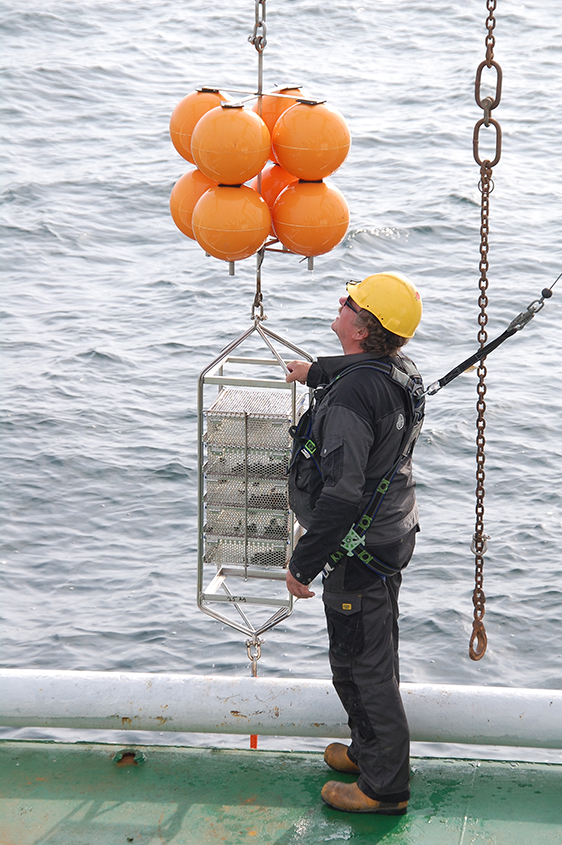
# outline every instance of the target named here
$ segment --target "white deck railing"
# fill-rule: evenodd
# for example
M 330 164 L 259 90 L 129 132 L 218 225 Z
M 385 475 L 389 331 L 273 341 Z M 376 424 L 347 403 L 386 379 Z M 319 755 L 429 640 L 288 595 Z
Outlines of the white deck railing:
M 34 727 L 219 733 L 291 736 L 344 737 L 349 735 L 344 711 L 330 682 L 326 680 L 265 678 L 105 672 L 0 669 L 0 725 L 13 728 Z M 401 689 L 413 739 L 418 741 L 546 748 L 562 748 L 562 690 L 520 689 L 476 686 L 404 684 Z

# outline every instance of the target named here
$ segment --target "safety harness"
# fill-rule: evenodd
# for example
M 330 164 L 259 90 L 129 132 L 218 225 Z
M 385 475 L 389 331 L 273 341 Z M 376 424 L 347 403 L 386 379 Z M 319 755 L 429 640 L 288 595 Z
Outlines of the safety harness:
M 289 472 L 301 455 L 312 460 L 322 479 L 321 468 L 316 457 L 317 446 L 310 436 L 317 407 L 332 387 L 343 377 L 359 369 L 370 369 L 381 373 L 402 388 L 408 398 L 408 416 L 398 454 L 388 472 L 379 481 L 367 479 L 366 490 L 373 493 L 362 515 L 349 530 L 337 550 L 332 553 L 323 571 L 324 577 L 328 577 L 345 556 L 356 557 L 366 566 L 384 577 L 395 574 L 398 570 L 379 560 L 365 548 L 365 535 L 376 517 L 385 496 L 402 462 L 411 455 L 423 424 L 425 404 L 425 394 L 421 377 L 411 360 L 400 357 L 400 368 L 395 365 L 375 360 L 350 366 L 337 375 L 330 383 L 315 390 L 310 407 L 301 418 L 297 426 L 291 427 L 290 433 L 294 443 Z

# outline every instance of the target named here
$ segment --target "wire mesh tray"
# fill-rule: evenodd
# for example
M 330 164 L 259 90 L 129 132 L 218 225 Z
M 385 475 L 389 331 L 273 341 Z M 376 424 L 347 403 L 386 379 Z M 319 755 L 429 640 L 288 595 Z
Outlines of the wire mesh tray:
M 204 468 L 206 475 L 245 477 L 272 478 L 282 479 L 286 477 L 290 453 L 288 449 L 277 450 L 252 448 L 247 450 L 243 447 L 217 446 L 208 445 L 207 450 L 207 461 Z
M 207 536 L 212 535 L 219 535 L 225 537 L 239 537 L 258 538 L 287 541 L 290 533 L 289 520 L 289 512 L 283 512 L 261 509 L 251 509 L 247 511 L 243 508 L 233 508 L 207 507 L 206 512 L 207 521 L 204 529 Z
M 250 567 L 277 568 L 283 568 L 287 565 L 289 558 L 289 546 L 282 542 L 269 542 L 261 540 L 242 540 L 220 538 L 214 539 L 208 538 L 205 543 L 204 562 L 222 566 L 229 564 L 243 566 L 247 563 Z
M 278 449 L 290 447 L 290 437 L 288 432 L 292 417 L 292 401 L 289 391 L 281 390 L 255 390 L 251 391 L 227 388 L 220 391 L 216 400 L 206 412 L 207 428 L 205 439 L 207 443 L 225 446 L 242 446 Z M 300 417 L 305 399 L 304 394 L 298 400 L 297 418 Z
M 288 493 L 286 480 L 282 481 L 253 479 L 248 481 L 247 487 L 244 479 L 228 478 L 217 478 L 207 477 L 205 500 L 208 505 L 238 506 L 252 508 L 264 508 L 270 510 L 285 511 L 288 507 Z

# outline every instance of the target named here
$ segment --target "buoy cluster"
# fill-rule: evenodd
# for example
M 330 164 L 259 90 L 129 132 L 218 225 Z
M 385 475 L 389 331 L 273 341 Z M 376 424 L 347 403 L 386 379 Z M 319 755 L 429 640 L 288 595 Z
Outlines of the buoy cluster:
M 285 87 L 264 95 L 254 102 L 252 109 L 231 101 L 217 89 L 202 88 L 186 96 L 174 109 L 170 123 L 171 140 L 181 156 L 196 166 L 179 179 L 171 192 L 170 209 L 174 222 L 183 234 L 196 240 L 209 255 L 230 262 L 244 259 L 256 253 L 271 235 L 293 253 L 310 257 L 323 254 L 334 248 L 344 237 L 349 223 L 349 210 L 342 192 L 324 180 L 342 165 L 350 149 L 350 133 L 342 114 L 321 101 L 305 99 L 297 87 Z

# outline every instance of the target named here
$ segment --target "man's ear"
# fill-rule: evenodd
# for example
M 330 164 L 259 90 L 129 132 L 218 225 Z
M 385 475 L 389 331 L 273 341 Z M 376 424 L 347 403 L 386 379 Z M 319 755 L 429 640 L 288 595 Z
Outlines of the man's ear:
M 353 334 L 353 339 L 359 341 L 364 339 L 368 336 L 369 332 L 366 327 L 358 327 Z

